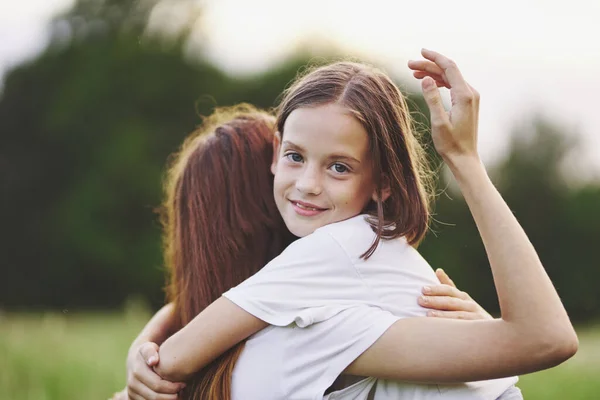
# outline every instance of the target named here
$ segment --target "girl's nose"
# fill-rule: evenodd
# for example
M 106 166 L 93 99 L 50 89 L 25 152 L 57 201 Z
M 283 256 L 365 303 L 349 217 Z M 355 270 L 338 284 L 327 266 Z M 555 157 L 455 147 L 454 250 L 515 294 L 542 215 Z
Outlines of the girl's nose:
M 304 194 L 318 195 L 322 192 L 322 188 L 320 175 L 318 171 L 315 171 L 315 168 L 306 168 L 296 181 L 296 186 L 297 190 Z

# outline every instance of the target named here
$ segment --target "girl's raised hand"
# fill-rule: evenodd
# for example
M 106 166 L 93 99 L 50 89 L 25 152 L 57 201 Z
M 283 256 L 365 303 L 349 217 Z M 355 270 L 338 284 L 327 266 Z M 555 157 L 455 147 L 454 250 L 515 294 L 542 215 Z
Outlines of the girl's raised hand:
M 415 77 L 422 80 L 422 88 L 424 97 L 430 110 L 432 136 L 435 147 L 439 154 L 447 161 L 452 161 L 453 157 L 473 156 L 478 158 L 477 147 L 477 139 L 479 100 L 479 94 L 464 79 L 455 63 L 447 57 L 433 51 L 422 49 L 421 53 L 426 60 L 414 61 L 409 61 L 408 65 Z M 438 87 L 446 87 L 450 89 L 452 108 L 447 112 L 444 108 Z
M 178 397 L 178 392 L 185 387 L 185 383 L 175 383 L 167 381 L 161 378 L 153 369 L 159 362 L 158 344 L 147 342 L 142 344 L 134 351 L 128 356 L 127 365 L 127 393 L 130 400 L 176 400 Z
M 472 320 L 493 319 L 493 317 L 482 308 L 476 301 L 472 299 L 468 293 L 458 290 L 454 283 L 442 269 L 437 269 L 436 274 L 441 284 L 428 287 L 422 291 L 423 295 L 418 298 L 418 302 L 421 306 L 431 309 L 426 315 L 430 317 L 435 317 L 455 319 Z

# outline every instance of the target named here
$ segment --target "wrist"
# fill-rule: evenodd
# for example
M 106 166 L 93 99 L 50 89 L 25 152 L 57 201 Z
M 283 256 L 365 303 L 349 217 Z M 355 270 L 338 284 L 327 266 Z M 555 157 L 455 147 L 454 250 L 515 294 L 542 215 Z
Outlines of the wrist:
M 485 168 L 477 152 L 472 154 L 455 154 L 444 156 L 442 157 L 445 163 L 459 184 L 475 175 L 482 172 L 486 174 Z
M 458 153 L 442 154 L 441 156 L 443 160 L 450 169 L 452 173 L 458 173 L 459 174 L 463 171 L 472 169 L 474 167 L 482 164 L 481 160 L 477 151 L 472 153 Z

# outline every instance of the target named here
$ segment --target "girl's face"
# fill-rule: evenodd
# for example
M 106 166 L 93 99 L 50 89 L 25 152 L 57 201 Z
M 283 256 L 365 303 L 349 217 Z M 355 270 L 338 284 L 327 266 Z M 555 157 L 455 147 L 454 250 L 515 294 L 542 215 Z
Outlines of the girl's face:
M 308 235 L 320 227 L 356 216 L 364 209 L 370 199 L 375 198 L 372 162 L 369 151 L 369 136 L 357 119 L 353 117 L 347 109 L 337 104 L 328 104 L 312 108 L 300 108 L 293 111 L 285 121 L 283 138 L 278 132 L 274 141 L 274 159 L 271 169 L 274 175 L 274 193 L 275 201 L 288 229 L 296 236 L 301 237 Z

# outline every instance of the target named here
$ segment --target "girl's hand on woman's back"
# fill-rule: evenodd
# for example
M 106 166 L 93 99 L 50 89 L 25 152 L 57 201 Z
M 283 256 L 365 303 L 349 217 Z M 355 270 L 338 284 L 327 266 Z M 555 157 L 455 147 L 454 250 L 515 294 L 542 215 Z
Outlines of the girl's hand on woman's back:
M 479 103 L 479 93 L 465 81 L 455 63 L 445 56 L 433 51 L 422 49 L 421 53 L 426 60 L 409 61 L 408 65 L 415 77 L 422 80 L 422 88 L 424 97 L 430 110 L 432 138 L 437 151 L 447 162 L 456 157 L 478 157 L 477 146 L 477 138 Z M 445 111 L 438 87 L 445 87 L 450 89 L 451 99 L 451 111 Z
M 423 295 L 418 298 L 418 303 L 423 307 L 431 309 L 426 315 L 430 317 L 434 317 L 454 319 L 473 320 L 493 319 L 493 317 L 482 308 L 476 301 L 471 298 L 469 294 L 456 288 L 456 286 L 447 274 L 441 269 L 436 269 L 436 274 L 441 283 L 440 285 L 436 285 L 424 287 L 422 291 Z

